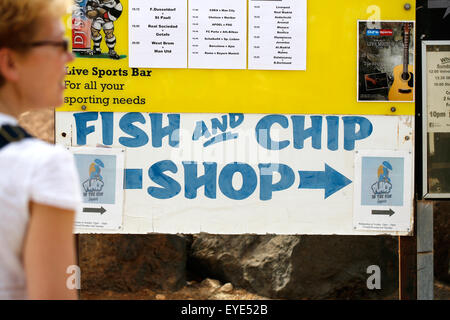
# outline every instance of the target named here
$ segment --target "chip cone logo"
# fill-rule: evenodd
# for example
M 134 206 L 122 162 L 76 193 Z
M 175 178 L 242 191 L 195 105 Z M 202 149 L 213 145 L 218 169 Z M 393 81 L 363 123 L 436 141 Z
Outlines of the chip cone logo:
M 377 171 L 378 181 L 373 184 L 371 188 L 373 192 L 375 195 L 384 194 L 390 194 L 392 189 L 392 185 L 391 180 L 389 177 L 389 173 L 393 170 L 392 165 L 387 161 L 383 161 L 381 165 L 379 166 Z
M 91 196 L 102 196 L 103 194 L 102 190 L 104 186 L 104 183 L 103 178 L 101 174 L 101 168 L 105 167 L 103 162 L 99 159 L 95 159 L 90 165 L 89 170 L 89 179 L 83 182 L 83 187 L 85 192 L 89 194 Z

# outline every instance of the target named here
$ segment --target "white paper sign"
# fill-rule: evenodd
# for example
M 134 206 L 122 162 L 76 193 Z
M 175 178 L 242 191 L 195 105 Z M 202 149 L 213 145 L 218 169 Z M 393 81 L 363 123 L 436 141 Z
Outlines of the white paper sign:
M 412 152 L 406 151 L 362 150 L 356 152 L 355 161 L 355 179 L 354 212 L 353 217 L 354 229 L 359 230 L 390 231 L 394 230 L 410 232 L 412 225 L 411 217 L 412 207 L 412 178 L 413 174 L 412 165 Z
M 187 68 L 187 2 L 184 0 L 130 0 L 129 19 L 129 67 L 155 68 Z
M 450 92 L 449 88 L 450 84 L 450 51 L 446 48 L 443 45 L 440 51 L 426 51 L 426 58 L 426 82 L 427 86 L 426 90 L 427 126 L 427 132 L 450 132 Z
M 80 229 L 111 230 L 118 230 L 122 227 L 123 207 L 123 183 L 124 161 L 124 149 L 114 148 L 100 148 L 78 147 L 73 147 L 69 150 L 74 154 L 75 160 L 79 175 L 82 195 L 82 211 L 77 213 L 75 220 L 75 233 Z
M 249 69 L 272 70 L 306 70 L 306 28 L 307 24 L 306 5 L 306 0 L 291 0 L 265 1 L 249 0 Z
M 246 69 L 247 23 L 247 2 L 240 0 L 189 0 L 189 68 L 214 69 Z

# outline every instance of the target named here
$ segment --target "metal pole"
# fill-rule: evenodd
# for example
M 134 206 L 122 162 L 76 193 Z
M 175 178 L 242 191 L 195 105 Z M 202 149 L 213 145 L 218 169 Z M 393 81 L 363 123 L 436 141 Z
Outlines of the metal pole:
M 433 300 L 434 296 L 434 283 L 433 260 L 433 201 L 418 201 L 417 208 L 417 300 Z

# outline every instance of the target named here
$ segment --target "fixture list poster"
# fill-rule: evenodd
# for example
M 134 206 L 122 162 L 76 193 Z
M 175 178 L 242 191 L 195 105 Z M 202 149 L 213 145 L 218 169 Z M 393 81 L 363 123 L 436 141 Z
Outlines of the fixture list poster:
M 247 5 L 246 1 L 238 0 L 211 0 L 207 1 L 199 0 L 189 0 L 189 68 L 212 69 L 246 69 L 247 29 Z
M 255 0 L 249 0 L 249 69 L 270 70 L 306 70 L 306 23 L 307 19 L 306 12 L 306 0 L 257 1 Z
M 130 9 L 129 38 L 130 67 L 176 68 L 187 68 L 187 40 L 186 36 L 187 28 L 187 2 L 184 0 L 132 0 Z
M 184 68 L 201 69 L 306 70 L 307 0 L 272 0 L 262 1 L 252 0 L 246 1 L 238 0 L 130 0 L 128 28 L 129 34 L 129 68 Z

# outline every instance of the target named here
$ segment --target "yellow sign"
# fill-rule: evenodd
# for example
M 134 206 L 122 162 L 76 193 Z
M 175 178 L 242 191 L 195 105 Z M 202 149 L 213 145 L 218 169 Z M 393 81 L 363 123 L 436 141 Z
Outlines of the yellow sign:
M 410 2 L 410 10 L 404 8 L 405 1 L 391 0 L 349 0 L 344 2 L 332 0 L 307 2 L 306 71 L 298 71 L 201 69 L 181 68 L 183 69 L 129 68 L 129 0 L 121 0 L 122 14 L 117 18 L 112 18 L 113 29 L 100 26 L 100 33 L 78 24 L 71 16 L 67 18 L 67 25 L 86 33 L 98 43 L 103 54 L 81 55 L 67 68 L 65 103 L 58 111 L 85 111 L 197 113 L 259 113 L 304 114 L 414 115 L 414 102 L 387 101 L 383 102 L 358 102 L 357 93 L 358 20 L 378 20 L 415 21 L 415 1 Z M 108 42 L 114 44 L 115 58 L 108 54 Z M 72 30 L 68 27 L 66 35 L 76 43 Z M 395 114 L 390 110 L 395 107 Z

